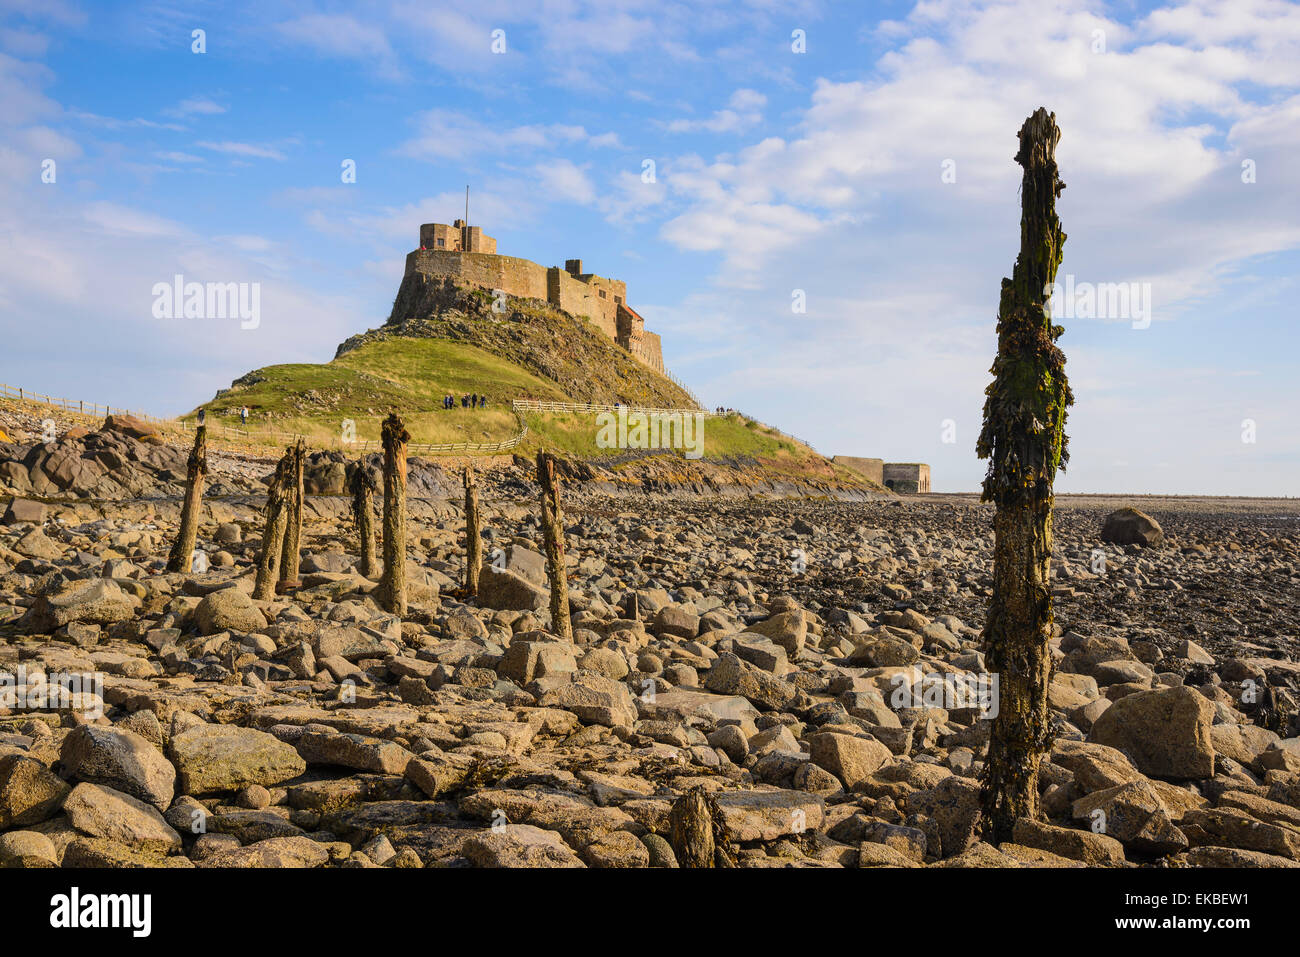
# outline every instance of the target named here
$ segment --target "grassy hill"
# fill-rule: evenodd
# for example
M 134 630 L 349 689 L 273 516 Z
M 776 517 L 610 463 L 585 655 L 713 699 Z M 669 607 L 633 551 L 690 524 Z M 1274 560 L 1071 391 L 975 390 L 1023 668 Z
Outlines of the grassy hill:
M 378 440 L 382 419 L 395 408 L 404 418 L 415 443 L 495 442 L 513 437 L 521 426 L 509 403 L 516 398 L 693 409 L 692 397 L 670 380 L 639 363 L 589 323 L 540 301 L 511 299 L 505 314 L 492 311 L 490 296 L 480 291 L 409 275 L 401 287 L 389 323 L 346 340 L 330 363 L 272 365 L 246 374 L 204 406 L 212 423 L 233 425 L 241 405 L 250 408 L 250 429 L 301 433 L 320 446 L 337 442 L 345 419 L 354 421 L 358 440 Z M 704 419 L 702 448 L 704 461 L 736 463 L 789 475 L 840 471 L 812 450 L 773 429 L 738 414 Z M 529 434 L 513 452 L 529 456 L 540 447 L 581 458 L 611 462 L 638 458 L 634 450 L 597 447 L 597 420 L 594 414 L 524 414 Z M 469 392 L 487 396 L 487 409 L 461 409 L 458 397 Z M 444 411 L 441 402 L 446 393 L 457 398 L 456 408 Z M 262 445 L 282 445 L 283 439 L 268 437 Z
M 242 405 L 250 409 L 250 428 L 303 433 L 312 439 L 327 441 L 339 436 L 345 418 L 355 421 L 358 439 L 379 439 L 379 423 L 393 409 L 400 410 L 416 442 L 495 442 L 517 433 L 519 424 L 510 409 L 511 399 L 525 397 L 562 401 L 568 398 L 555 384 L 485 350 L 465 343 L 391 336 L 366 343 L 326 364 L 286 364 L 266 367 L 247 374 L 204 406 L 213 421 L 230 424 Z M 487 409 L 466 410 L 459 407 L 460 395 L 474 392 L 487 396 Z M 442 397 L 449 393 L 458 400 L 455 410 L 442 410 Z M 196 410 L 184 418 L 193 420 Z

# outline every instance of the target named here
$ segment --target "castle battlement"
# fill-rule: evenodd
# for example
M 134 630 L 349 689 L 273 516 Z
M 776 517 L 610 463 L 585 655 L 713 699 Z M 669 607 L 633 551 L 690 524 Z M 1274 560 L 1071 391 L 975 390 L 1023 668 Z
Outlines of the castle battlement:
M 610 339 L 646 365 L 662 373 L 663 368 L 660 336 L 644 329 L 644 319 L 627 304 L 626 282 L 584 272 L 581 259 L 566 260 L 565 267 L 545 267 L 526 259 L 496 254 L 496 240 L 482 233 L 481 227 L 470 227 L 461 219 L 450 225 L 434 223 L 420 226 L 420 248 L 407 255 L 406 274 L 416 272 L 435 278 L 443 278 L 516 297 L 544 300 L 571 314 L 584 317 Z

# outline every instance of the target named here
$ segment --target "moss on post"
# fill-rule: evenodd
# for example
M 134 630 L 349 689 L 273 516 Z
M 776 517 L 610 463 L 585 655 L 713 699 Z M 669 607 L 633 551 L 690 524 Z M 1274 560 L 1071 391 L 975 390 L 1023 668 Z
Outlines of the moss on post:
M 1048 644 L 1052 630 L 1050 571 L 1053 487 L 1056 472 L 1068 463 L 1068 441 L 1064 430 L 1068 407 L 1074 402 L 1064 371 L 1065 357 L 1055 343 L 1064 330 L 1051 324 L 1048 301 L 1066 241 L 1055 212 L 1055 201 L 1063 188 L 1053 153 L 1061 135 L 1054 116 L 1041 107 L 1022 124 L 1016 161 L 1023 167 L 1021 245 L 1011 278 L 1002 280 L 998 326 L 999 350 L 991 371 L 995 379 L 986 389 L 983 428 L 976 448 L 979 456 L 990 460 L 981 498 L 995 503 L 994 587 L 985 627 L 988 672 L 998 675 L 1000 693 L 984 770 L 982 799 L 986 829 L 997 843 L 1009 838 L 1016 818 L 1036 816 L 1038 809 L 1038 771 L 1042 755 L 1050 746 L 1047 697 L 1052 665 Z
M 405 538 L 406 524 L 407 446 L 411 438 L 402 420 L 396 413 L 391 413 L 382 425 L 382 441 L 384 449 L 383 572 L 377 594 L 381 604 L 388 612 L 404 617 L 407 609 L 407 598 L 405 574 L 406 554 Z
M 468 597 L 477 595 L 482 559 L 481 517 L 476 473 L 472 465 L 467 465 L 463 475 L 465 498 L 466 548 L 465 592 Z
M 563 518 L 560 499 L 559 480 L 556 474 L 554 457 L 543 450 L 537 453 L 537 476 L 541 491 L 541 521 L 550 588 L 550 613 L 553 633 L 571 642 L 573 634 L 569 610 Z
M 192 558 L 195 547 L 205 477 L 207 470 L 206 447 L 206 426 L 201 425 L 196 428 L 195 440 L 187 462 L 187 481 L 177 538 L 169 555 L 167 566 L 169 572 L 189 573 L 192 568 Z
M 367 578 L 374 578 L 378 570 L 376 554 L 373 495 L 377 487 L 362 459 L 352 466 L 349 487 L 352 497 L 352 510 L 358 533 L 360 558 L 359 567 L 360 574 Z

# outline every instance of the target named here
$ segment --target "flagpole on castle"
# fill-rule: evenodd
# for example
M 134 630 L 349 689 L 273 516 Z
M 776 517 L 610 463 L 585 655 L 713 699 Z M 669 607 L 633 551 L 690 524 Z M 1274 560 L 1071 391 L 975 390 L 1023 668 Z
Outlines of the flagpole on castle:
M 469 185 L 467 185 L 466 190 L 465 220 L 465 223 L 468 228 L 469 222 L 468 216 L 469 194 Z

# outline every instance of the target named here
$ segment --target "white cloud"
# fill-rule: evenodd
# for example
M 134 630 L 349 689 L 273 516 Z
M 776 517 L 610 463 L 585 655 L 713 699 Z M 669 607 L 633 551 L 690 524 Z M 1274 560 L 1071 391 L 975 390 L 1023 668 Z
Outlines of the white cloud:
M 242 157 L 270 159 L 281 161 L 286 159 L 285 154 L 278 149 L 265 145 L 233 141 L 198 141 L 195 146 L 224 154 Z
M 210 98 L 202 96 L 195 96 L 183 100 L 174 107 L 161 111 L 166 115 L 180 117 L 184 117 L 192 115 L 213 115 L 225 113 L 227 109 Z
M 174 221 L 107 201 L 94 201 L 84 208 L 84 219 L 95 228 L 112 236 L 149 238 L 158 237 L 182 237 L 189 231 L 183 225 Z
M 483 153 L 494 155 L 504 155 L 521 150 L 550 150 L 567 145 L 586 144 L 602 147 L 617 145 L 617 135 L 608 133 L 592 136 L 583 126 L 563 124 L 495 125 L 459 112 L 440 108 L 421 113 L 415 119 L 417 135 L 400 146 L 397 151 L 401 155 L 426 160 L 456 158 Z
M 538 186 L 544 196 L 553 199 L 585 205 L 592 203 L 596 197 L 596 190 L 587 174 L 588 166 L 580 167 L 565 158 L 537 164 L 532 169 L 538 180 Z
M 397 59 L 382 27 L 372 22 L 363 22 L 353 17 L 340 14 L 308 14 L 277 25 L 278 32 L 287 39 L 326 55 L 368 62 L 380 74 L 394 79 L 401 75 Z
M 767 101 L 766 96 L 751 89 L 739 89 L 733 93 L 726 108 L 714 112 L 709 118 L 700 120 L 680 119 L 672 121 L 666 127 L 669 132 L 678 133 L 696 132 L 729 133 L 740 132 L 752 127 L 762 121 L 762 111 Z

